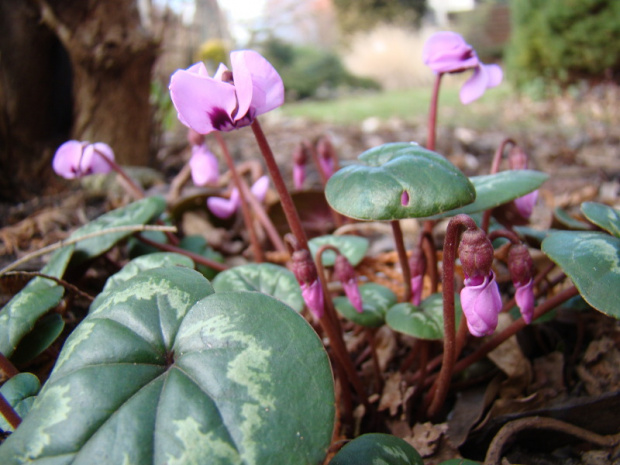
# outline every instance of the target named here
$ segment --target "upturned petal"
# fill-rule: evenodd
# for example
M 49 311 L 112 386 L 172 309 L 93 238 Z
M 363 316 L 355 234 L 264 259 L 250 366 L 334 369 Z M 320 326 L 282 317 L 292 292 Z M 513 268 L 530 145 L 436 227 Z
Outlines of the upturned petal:
M 476 283 L 473 286 L 470 279 L 465 279 L 465 286 L 461 291 L 460 295 L 462 308 L 467 320 L 468 327 L 471 334 L 477 337 L 481 337 L 492 333 L 496 328 L 498 321 L 498 315 L 502 307 L 502 301 L 493 271 L 489 276 L 485 277 L 480 284 Z
M 264 200 L 269 187 L 269 177 L 265 175 L 257 180 L 251 187 L 251 191 L 255 198 L 261 202 Z
M 64 143 L 56 150 L 52 163 L 53 170 L 59 175 L 67 179 L 72 179 L 78 177 L 80 172 L 80 165 L 83 154 L 84 147 L 89 143 L 85 142 L 80 142 L 75 140 L 71 140 Z
M 237 92 L 238 108 L 235 121 L 240 120 L 250 113 L 252 118 L 281 106 L 284 102 L 284 86 L 281 77 L 269 62 L 257 52 L 249 50 L 231 52 L 231 61 L 234 83 Z
M 421 302 L 421 298 L 423 289 L 423 275 L 416 275 L 411 278 L 412 305 L 419 306 Z
M 231 217 L 239 207 L 239 193 L 237 189 L 233 189 L 231 193 L 231 197 L 229 199 L 218 197 L 209 197 L 207 200 L 207 205 L 210 211 L 216 216 L 223 219 L 226 219 Z
M 530 281 L 523 285 L 515 284 L 516 291 L 515 292 L 515 300 L 519 308 L 524 321 L 529 325 L 532 321 L 534 309 L 535 299 L 533 291 L 533 279 L 530 279 Z
M 214 154 L 203 144 L 201 145 L 192 146 L 192 155 L 189 162 L 193 183 L 198 186 L 203 186 L 209 184 L 217 183 L 219 176 L 219 170 L 218 161 Z
M 301 283 L 300 285 L 302 293 L 302 296 L 308 308 L 317 319 L 321 319 L 324 314 L 324 295 L 320 281 L 317 279 L 310 283 Z
M 521 197 L 514 200 L 514 203 L 519 213 L 523 218 L 528 219 L 532 214 L 533 210 L 538 198 L 539 192 L 537 189 Z
M 115 157 L 111 147 L 104 143 L 98 142 L 86 146 L 82 160 L 81 165 L 82 172 L 85 174 L 94 174 L 99 173 L 104 174 L 111 171 L 111 166 L 103 157 L 113 161 Z
M 438 73 L 454 73 L 477 67 L 479 62 L 474 50 L 459 34 L 448 31 L 434 33 L 425 43 L 422 54 L 423 62 L 433 70 Z
M 473 75 L 463 84 L 459 94 L 460 99 L 463 104 L 469 104 L 481 97 L 488 88 L 494 87 L 500 84 L 503 76 L 500 66 L 494 65 L 486 65 L 481 63 L 475 70 Z
M 178 113 L 181 122 L 201 134 L 206 134 L 218 130 L 231 130 L 234 126 L 232 115 L 237 106 L 237 99 L 234 86 L 207 76 L 203 70 L 204 66 L 199 63 L 186 70 L 178 70 L 172 75 L 169 87 L 172 101 Z

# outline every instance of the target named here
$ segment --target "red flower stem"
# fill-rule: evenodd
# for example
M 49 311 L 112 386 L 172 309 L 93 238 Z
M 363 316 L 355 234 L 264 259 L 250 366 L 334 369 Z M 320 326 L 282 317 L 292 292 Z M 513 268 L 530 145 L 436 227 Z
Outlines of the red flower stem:
M 422 232 L 420 239 L 420 244 L 424 253 L 427 264 L 427 272 L 431 281 L 431 294 L 437 293 L 438 287 L 438 276 L 437 255 L 435 245 L 431 234 L 427 232 Z
M 137 233 L 135 237 L 144 243 L 160 250 L 170 252 L 174 252 L 186 256 L 194 261 L 195 263 L 207 266 L 218 271 L 223 271 L 229 268 L 223 264 L 206 258 L 202 256 L 172 245 L 170 244 L 166 244 L 153 241 Z
M 413 364 L 415 360 L 418 356 L 421 350 L 421 346 L 424 341 L 419 339 L 414 341 L 414 344 L 406 358 L 402 361 L 399 371 L 404 374 Z
M 327 280 L 325 270 L 322 264 L 322 255 L 324 251 L 329 250 L 339 253 L 336 247 L 329 245 L 323 245 L 318 251 L 315 258 L 318 276 L 321 283 L 325 299 L 325 314 L 318 320 L 321 327 L 328 337 L 332 348 L 337 359 L 346 373 L 349 381 L 355 389 L 362 403 L 370 410 L 370 405 L 367 396 L 352 360 L 346 348 L 346 345 L 342 336 L 342 331 L 327 285 Z
M 121 166 L 117 164 L 114 160 L 110 158 L 105 154 L 98 150 L 94 149 L 94 150 L 111 168 L 114 171 L 125 181 L 126 187 L 130 190 L 133 197 L 137 199 L 141 199 L 145 197 L 143 189 L 123 170 Z
M 285 215 L 291 231 L 297 240 L 299 248 L 308 249 L 308 244 L 306 235 L 302 225 L 297 211 L 275 160 L 275 158 L 258 120 L 256 119 L 252 122 L 251 126 L 260 149 L 266 163 L 267 169 L 270 175 L 280 199 Z
M 248 233 L 255 261 L 260 263 L 264 261 L 264 256 L 255 228 L 245 191 L 244 191 L 241 178 L 235 167 L 235 163 L 231 156 L 226 143 L 220 132 L 217 131 L 213 133 L 224 155 L 224 158 L 232 177 L 233 182 L 240 194 L 240 203 L 242 214 Z
M 496 150 L 493 159 L 491 167 L 490 174 L 495 174 L 499 171 L 499 167 L 505 148 L 508 144 L 516 145 L 516 142 L 510 138 L 505 138 L 500 144 Z M 488 232 L 489 224 L 490 222 L 491 210 L 485 210 L 482 217 L 481 224 L 481 229 L 486 232 Z
M 367 341 L 369 345 L 371 352 L 372 363 L 375 376 L 375 389 L 377 393 L 382 393 L 383 387 L 383 380 L 379 363 L 379 361 L 376 349 L 376 343 L 375 338 L 376 328 L 364 328 L 366 336 Z
M 478 229 L 475 223 L 468 215 L 460 214 L 451 219 L 447 228 L 443 252 L 443 305 L 444 327 L 444 349 L 441 370 L 437 379 L 437 387 L 434 392 L 429 408 L 427 412 L 430 418 L 437 415 L 445 400 L 449 387 L 455 361 L 456 346 L 455 335 L 454 290 L 454 269 L 460 233 L 463 227 L 472 230 Z
M 429 110 L 428 121 L 428 127 L 427 148 L 434 151 L 436 144 L 436 131 L 438 108 L 438 102 L 441 79 L 444 73 L 438 73 L 435 79 L 431 101 Z
M 21 423 L 22 419 L 16 412 L 6 399 L 3 394 L 0 393 L 0 412 L 2 415 L 11 426 L 15 431 Z
M 411 300 L 412 291 L 411 286 L 411 271 L 409 267 L 408 258 L 404 243 L 402 231 L 398 220 L 392 220 L 390 223 L 392 227 L 396 249 L 401 267 L 405 289 L 403 301 L 407 302 Z
M 523 318 L 519 318 L 504 330 L 497 334 L 490 340 L 481 346 L 474 352 L 457 362 L 454 366 L 454 371 L 457 372 L 465 369 L 481 359 L 508 339 L 527 326 Z M 533 321 L 537 319 L 573 297 L 580 294 L 576 287 L 572 286 L 548 299 L 534 309 Z M 435 378 L 433 377 L 426 382 L 429 383 Z
M 10 360 L 0 352 L 0 371 L 4 374 L 6 378 L 11 378 L 15 376 L 20 373 Z

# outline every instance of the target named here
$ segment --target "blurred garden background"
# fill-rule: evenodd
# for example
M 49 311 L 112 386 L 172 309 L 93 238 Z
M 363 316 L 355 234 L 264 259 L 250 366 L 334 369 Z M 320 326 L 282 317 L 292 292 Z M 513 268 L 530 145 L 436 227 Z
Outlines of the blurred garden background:
M 503 84 L 469 106 L 460 104 L 457 91 L 468 75 L 447 76 L 440 97 L 438 150 L 469 174 L 481 171 L 502 138 L 513 137 L 530 150 L 537 168 L 546 171 L 562 166 L 566 198 L 555 201 L 568 203 L 573 192 L 585 189 L 584 195 L 614 199 L 618 194 L 620 128 L 618 79 L 620 72 L 620 2 L 607 0 L 111 0 L 107 2 L 52 0 L 1 0 L 0 5 L 0 196 L 6 217 L 9 206 L 59 189 L 49 164 L 55 149 L 67 139 L 102 141 L 112 146 L 120 163 L 174 171 L 187 158 L 185 128 L 178 123 L 167 89 L 171 73 L 203 59 L 211 73 L 234 49 L 253 48 L 265 55 L 279 71 L 286 85 L 287 105 L 263 118 L 278 157 L 285 164 L 297 142 L 328 134 L 342 157 L 350 159 L 369 147 L 385 142 L 411 140 L 424 144 L 433 75 L 420 59 L 423 42 L 437 30 L 457 30 L 476 49 L 482 62 L 500 64 L 504 70 Z M 229 135 L 237 157 L 253 157 L 251 144 L 245 144 L 243 131 Z

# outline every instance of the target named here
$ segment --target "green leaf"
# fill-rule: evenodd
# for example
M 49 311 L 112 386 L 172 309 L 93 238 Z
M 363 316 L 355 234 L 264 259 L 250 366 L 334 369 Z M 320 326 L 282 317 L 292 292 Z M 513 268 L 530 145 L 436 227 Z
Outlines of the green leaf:
M 341 296 L 334 298 L 334 304 L 338 312 L 346 318 L 361 326 L 370 327 L 379 327 L 385 323 L 385 315 L 388 309 L 397 302 L 397 297 L 391 290 L 384 286 L 374 283 L 367 283 L 359 286 L 363 304 L 363 313 L 357 312 L 347 297 Z
M 211 248 L 204 237 L 197 235 L 185 236 L 179 243 L 179 247 L 211 260 L 222 263 L 224 262 L 223 256 Z M 211 280 L 218 274 L 218 270 L 209 267 L 198 263 L 196 269 L 204 275 L 207 279 Z
M 341 254 L 345 256 L 354 267 L 358 265 L 362 260 L 368 249 L 369 245 L 368 239 L 359 236 L 345 235 L 338 236 L 334 235 L 327 235 L 316 237 L 308 241 L 308 244 L 312 255 L 314 258 L 322 245 L 331 245 L 337 248 Z M 335 262 L 336 256 L 335 252 L 328 250 L 322 254 L 322 262 L 324 266 L 333 266 Z
M 553 210 L 554 219 L 558 222 L 563 226 L 570 229 L 577 230 L 592 230 L 591 226 L 587 223 L 576 219 L 570 216 L 568 212 L 561 208 L 558 207 Z
M 0 388 L 0 392 L 20 417 L 22 420 L 28 415 L 36 396 L 40 389 L 40 383 L 37 377 L 30 373 L 20 373 L 5 382 Z M 13 427 L 0 414 L 0 429 L 4 431 L 14 431 Z
M 444 337 L 443 301 L 441 293 L 437 293 L 430 296 L 421 303 L 420 308 L 409 303 L 401 303 L 396 305 L 389 309 L 386 315 L 386 323 L 394 330 L 401 333 L 413 336 L 420 339 L 433 340 L 438 340 Z M 455 293 L 455 314 L 456 326 L 458 327 L 462 314 L 459 295 Z
M 352 164 L 341 169 L 332 176 L 326 186 L 325 192 L 327 200 L 333 209 L 349 217 L 362 220 L 393 220 L 406 218 L 427 217 L 471 203 L 476 197 L 475 190 L 467 178 L 453 165 L 442 156 L 425 149 L 414 143 L 389 143 L 366 151 L 358 157 L 360 163 Z M 408 201 L 404 206 L 402 201 L 405 191 L 408 197 Z
M 620 212 L 619 210 L 600 203 L 590 202 L 586 202 L 581 205 L 581 210 L 588 220 L 618 238 L 620 238 Z
M 307 322 L 286 305 L 266 295 L 253 292 L 215 293 L 206 279 L 196 271 L 175 267 L 146 271 L 93 303 L 93 309 L 67 340 L 53 371 L 23 423 L 0 447 L 0 463 L 7 465 L 33 463 L 114 465 L 128 463 L 136 465 L 219 464 L 316 464 L 322 460 L 330 443 L 335 412 L 332 376 L 327 355 L 320 340 Z
M 620 239 L 600 232 L 557 232 L 547 237 L 542 244 L 542 251 L 561 268 L 572 280 L 582 296 L 590 305 L 600 311 L 616 318 L 620 318 Z
M 343 447 L 333 458 L 330 462 L 330 465 L 423 465 L 422 459 L 418 452 L 407 442 L 393 435 L 378 433 L 361 435 Z
M 23 337 L 33 329 L 38 319 L 60 302 L 64 293 L 64 288 L 53 281 L 39 277 L 35 277 L 27 285 L 6 304 L 0 312 L 0 351 L 7 357 L 11 357 Z M 40 272 L 58 278 L 62 277 L 74 250 L 74 244 L 58 250 L 53 254 L 48 263 Z
M 13 364 L 21 364 L 30 361 L 39 355 L 51 346 L 61 334 L 65 326 L 62 316 L 56 313 L 52 313 L 41 318 L 35 325 L 32 331 L 23 337 L 12 357 Z
M 231 291 L 257 291 L 271 296 L 282 301 L 298 312 L 302 311 L 304 307 L 304 301 L 302 297 L 300 287 L 293 273 L 289 270 L 280 266 L 268 263 L 263 263 L 259 264 L 249 264 L 236 267 L 226 270 L 218 274 L 213 282 L 214 289 L 218 292 Z
M 168 252 L 158 252 L 138 257 L 128 263 L 118 272 L 108 278 L 104 287 L 103 292 L 108 292 L 115 289 L 120 285 L 132 278 L 147 270 L 161 267 L 172 266 L 183 266 L 189 268 L 194 268 L 194 262 L 189 258 L 180 254 Z
M 134 225 L 144 225 L 156 218 L 163 212 L 166 206 L 165 200 L 161 197 L 147 197 L 123 207 L 104 214 L 75 231 L 69 238 L 74 239 L 90 234 L 108 229 Z M 105 234 L 80 241 L 76 246 L 74 258 L 79 262 L 98 256 L 108 250 L 119 241 L 132 234 L 132 231 L 120 231 L 112 233 Z
M 127 239 L 127 248 L 129 256 L 132 259 L 137 257 L 154 253 L 160 252 L 161 250 L 140 240 L 136 236 L 132 236 Z M 151 241 L 161 244 L 168 244 L 168 238 L 164 232 L 155 230 L 140 231 L 140 236 Z
M 449 211 L 432 217 L 434 219 L 448 217 L 463 213 L 470 214 L 488 210 L 509 202 L 539 188 L 550 177 L 546 174 L 541 172 L 529 170 L 507 170 L 495 174 L 471 177 L 470 180 L 475 187 L 476 195 L 476 200 L 468 205 L 464 207 Z

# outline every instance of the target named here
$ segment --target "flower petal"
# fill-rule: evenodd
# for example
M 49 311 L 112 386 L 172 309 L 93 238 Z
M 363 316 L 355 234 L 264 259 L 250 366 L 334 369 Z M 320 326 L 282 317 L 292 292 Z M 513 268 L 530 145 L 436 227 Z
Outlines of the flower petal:
M 302 296 L 306 305 L 311 312 L 317 319 L 321 319 L 324 314 L 324 295 L 320 281 L 317 279 L 310 284 L 302 283 L 300 285 L 302 292 Z
M 104 143 L 98 142 L 87 146 L 84 150 L 84 154 L 81 167 L 83 172 L 92 174 L 99 173 L 105 174 L 111 171 L 111 165 L 100 155 L 102 155 L 113 161 L 115 159 L 113 151 L 110 146 Z
M 532 214 L 533 210 L 538 198 L 539 191 L 535 190 L 521 197 L 514 200 L 514 204 L 518 211 L 521 216 L 526 219 L 530 218 Z
M 242 119 L 253 108 L 252 118 L 256 116 L 267 112 L 280 106 L 284 103 L 284 87 L 281 77 L 269 62 L 257 52 L 249 50 L 231 52 L 231 60 L 233 75 L 239 107 L 234 121 Z
M 203 144 L 192 147 L 192 155 L 189 161 L 191 171 L 192 179 L 195 185 L 200 186 L 217 183 L 219 178 L 218 161 L 214 154 Z
M 488 75 L 488 79 L 487 88 L 492 88 L 498 86 L 502 82 L 503 76 L 503 72 L 500 66 L 495 64 L 488 64 L 490 65 L 481 64 L 486 70 Z
M 210 211 L 216 216 L 222 219 L 226 219 L 231 217 L 238 207 L 238 192 L 236 198 L 234 195 L 234 190 L 230 199 L 223 198 L 219 197 L 209 197 L 207 200 L 207 205 Z
M 412 305 L 418 306 L 420 305 L 423 288 L 423 275 L 416 275 L 411 278 L 412 303 Z
M 202 68 L 199 63 L 186 70 L 178 70 L 172 75 L 169 87 L 172 101 L 179 115 L 179 120 L 187 126 L 202 134 L 206 134 L 216 130 L 221 130 L 225 123 L 231 121 L 231 116 L 237 105 L 235 90 L 234 86 L 203 75 Z
M 305 165 L 293 164 L 293 180 L 294 188 L 298 190 L 302 190 L 306 175 L 305 172 Z
M 251 191 L 255 198 L 261 202 L 264 200 L 269 187 L 269 178 L 266 174 L 257 180 L 251 187 Z
M 487 89 L 488 79 L 488 74 L 486 68 L 481 66 L 478 66 L 471 77 L 464 83 L 459 93 L 460 99 L 463 104 L 469 104 L 481 97 Z
M 515 294 L 515 300 L 523 318 L 526 323 L 529 324 L 531 323 L 533 316 L 534 309 L 535 299 L 533 291 L 533 279 L 530 279 L 530 281 L 524 285 L 515 285 L 516 289 Z
M 476 68 L 479 64 L 478 59 L 472 47 L 466 43 L 462 36 L 456 33 L 448 31 L 442 31 L 434 34 L 428 39 L 424 45 L 422 54 L 423 62 L 433 70 L 438 73 L 451 73 L 463 71 L 467 69 Z
M 344 292 L 352 305 L 358 313 L 363 313 L 363 304 L 361 294 L 356 280 L 354 279 L 342 282 Z
M 492 333 L 496 328 L 498 321 L 498 315 L 502 307 L 502 303 L 500 293 L 493 272 L 483 280 L 481 284 L 474 286 L 470 286 L 466 278 L 465 285 L 460 294 L 462 308 L 467 320 L 468 327 L 471 334 L 477 337 L 481 337 Z
M 83 150 L 87 142 L 80 142 L 75 140 L 71 140 L 64 143 L 56 150 L 52 163 L 53 170 L 59 175 L 67 179 L 72 179 L 79 176 L 79 168 L 81 159 L 83 154 Z

